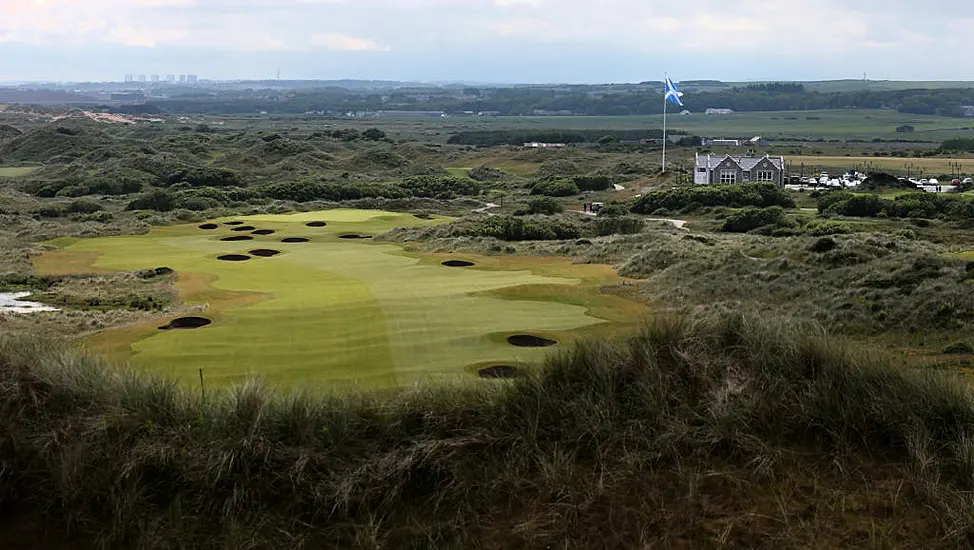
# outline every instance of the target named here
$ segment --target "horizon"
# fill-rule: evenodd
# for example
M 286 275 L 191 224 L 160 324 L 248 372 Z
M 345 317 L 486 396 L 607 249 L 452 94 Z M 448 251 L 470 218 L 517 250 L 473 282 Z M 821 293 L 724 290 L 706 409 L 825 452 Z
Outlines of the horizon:
M 210 83 L 277 82 L 283 83 L 296 82 L 343 82 L 445 86 L 483 86 L 496 87 L 519 86 L 626 86 L 651 85 L 656 80 L 587 82 L 569 81 L 524 82 L 518 81 L 425 80 L 413 79 L 363 78 L 248 78 L 244 77 L 221 79 L 213 79 L 200 75 L 197 82 L 168 82 L 161 79 L 157 81 L 125 81 L 124 76 L 118 79 L 92 80 L 37 79 L 33 80 L 0 80 L 0 86 L 41 84 L 42 85 L 54 85 L 129 84 L 148 87 L 157 86 L 197 86 Z M 674 78 L 675 83 L 717 82 L 725 84 L 793 83 L 808 84 L 843 82 L 888 83 L 953 83 L 974 84 L 974 79 L 877 79 L 845 78 L 801 79 L 735 79 L 727 80 L 708 78 L 686 78 L 678 80 Z M 663 84 L 663 78 L 659 78 L 659 83 Z M 134 75 L 130 76 L 147 76 L 151 75 Z M 163 78 L 167 75 L 157 75 Z

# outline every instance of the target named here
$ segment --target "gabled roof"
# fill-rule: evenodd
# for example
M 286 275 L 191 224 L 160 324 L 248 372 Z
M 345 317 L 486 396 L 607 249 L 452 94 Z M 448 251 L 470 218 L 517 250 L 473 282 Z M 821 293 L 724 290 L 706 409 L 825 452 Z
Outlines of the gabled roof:
M 763 161 L 767 159 L 776 169 L 781 170 L 783 169 L 783 159 L 780 157 L 774 157 L 766 156 L 764 157 L 747 157 L 741 158 L 738 162 L 742 167 L 746 171 L 752 170 Z
M 766 156 L 762 157 L 749 157 L 725 155 L 721 156 L 711 155 L 698 155 L 696 158 L 696 167 L 711 169 L 728 159 L 731 160 L 740 166 L 742 170 L 749 171 L 766 159 L 779 170 L 784 170 L 783 158 Z

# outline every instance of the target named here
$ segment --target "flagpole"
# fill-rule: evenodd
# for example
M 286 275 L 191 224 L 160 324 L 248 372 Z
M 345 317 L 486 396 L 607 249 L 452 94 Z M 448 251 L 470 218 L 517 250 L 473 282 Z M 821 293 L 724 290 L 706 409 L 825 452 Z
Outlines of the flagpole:
M 667 110 L 667 103 L 666 90 L 664 90 L 663 103 L 664 107 L 663 114 L 663 139 L 662 162 L 662 173 L 666 174 L 665 173 L 666 169 L 666 156 L 667 134 L 666 122 Z M 668 79 L 668 74 L 664 76 Z

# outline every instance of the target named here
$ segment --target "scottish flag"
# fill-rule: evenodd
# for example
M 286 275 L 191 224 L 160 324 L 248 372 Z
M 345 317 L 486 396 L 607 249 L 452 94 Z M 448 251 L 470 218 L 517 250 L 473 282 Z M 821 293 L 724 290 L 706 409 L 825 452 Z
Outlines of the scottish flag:
M 668 76 L 665 78 L 665 99 L 670 101 L 678 106 L 682 107 L 684 106 L 680 98 L 684 95 L 676 86 Z

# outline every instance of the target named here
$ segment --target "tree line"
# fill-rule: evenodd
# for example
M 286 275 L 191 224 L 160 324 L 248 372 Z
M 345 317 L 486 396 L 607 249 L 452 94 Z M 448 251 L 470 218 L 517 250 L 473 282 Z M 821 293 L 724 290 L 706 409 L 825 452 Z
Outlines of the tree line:
M 146 105 L 117 107 L 128 112 L 135 110 L 152 113 L 198 113 L 222 115 L 264 112 L 271 114 L 321 113 L 335 115 L 348 112 L 372 112 L 384 110 L 441 111 L 450 114 L 487 113 L 511 116 L 540 114 L 611 115 L 653 115 L 662 113 L 661 90 L 639 89 L 608 93 L 600 92 L 596 87 L 561 87 L 490 88 L 468 93 L 457 90 L 442 90 L 431 94 L 381 93 L 333 88 L 274 91 L 209 91 L 147 101 Z M 701 111 L 707 108 L 728 108 L 737 111 L 773 111 L 859 108 L 864 109 L 892 109 L 903 113 L 948 116 L 965 116 L 964 106 L 974 105 L 974 89 L 958 89 L 824 92 L 808 91 L 800 84 L 772 83 L 712 91 L 688 92 L 683 99 L 690 110 Z

